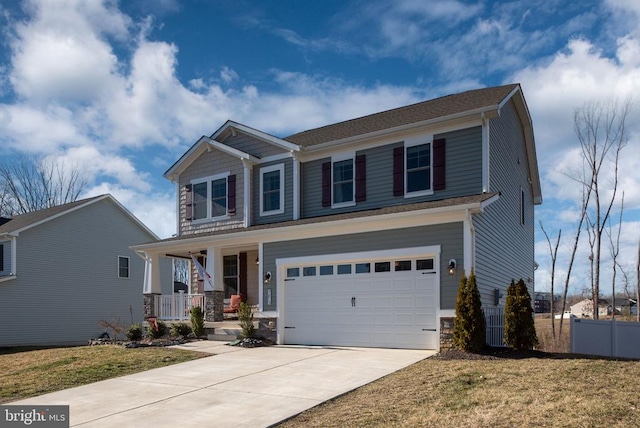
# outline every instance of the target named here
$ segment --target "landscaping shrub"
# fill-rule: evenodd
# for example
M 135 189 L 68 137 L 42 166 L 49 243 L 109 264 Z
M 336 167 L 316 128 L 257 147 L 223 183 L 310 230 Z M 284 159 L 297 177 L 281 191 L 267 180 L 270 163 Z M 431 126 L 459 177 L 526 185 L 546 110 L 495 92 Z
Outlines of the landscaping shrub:
M 535 329 L 533 310 L 531 299 L 523 279 L 520 279 L 516 285 L 513 280 L 507 289 L 507 293 L 505 309 L 505 318 L 504 341 L 507 346 L 516 349 L 531 349 L 538 344 L 538 341 Z
M 201 307 L 192 307 L 190 311 L 190 318 L 192 330 L 196 337 L 201 337 L 205 335 L 204 317 L 204 313 Z
M 468 278 L 464 274 L 461 279 L 456 302 L 456 316 L 454 319 L 454 327 L 453 334 L 454 346 L 465 351 L 479 351 L 485 346 L 486 340 L 486 325 L 484 315 L 481 306 L 480 294 L 478 290 L 474 271 L 472 270 Z
M 157 325 L 157 331 L 154 327 L 153 323 L 149 322 L 149 327 L 147 333 L 148 337 L 152 338 L 153 339 L 158 339 L 163 337 L 166 336 L 167 332 L 167 327 L 165 323 L 161 320 L 156 320 L 155 324 Z
M 132 325 L 127 329 L 126 336 L 129 341 L 140 341 L 143 337 L 143 333 L 141 325 L 138 323 Z
M 253 322 L 253 315 L 251 306 L 245 303 L 246 302 L 241 302 L 238 309 L 238 321 L 239 319 L 243 338 L 250 338 L 254 337 L 255 333 L 255 328 Z
M 181 322 L 182 323 L 176 323 L 172 324 L 170 331 L 171 332 L 171 336 L 176 337 L 182 337 L 180 338 L 186 339 L 192 332 L 192 330 L 191 326 L 185 323 Z

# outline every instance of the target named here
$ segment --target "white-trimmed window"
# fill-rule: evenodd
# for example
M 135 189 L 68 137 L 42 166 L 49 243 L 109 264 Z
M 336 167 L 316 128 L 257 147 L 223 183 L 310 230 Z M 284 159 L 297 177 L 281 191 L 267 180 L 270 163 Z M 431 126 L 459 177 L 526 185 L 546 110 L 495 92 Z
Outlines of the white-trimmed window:
M 129 279 L 130 277 L 130 258 L 127 256 L 118 256 L 118 278 L 121 279 Z
M 343 160 L 334 162 L 332 163 L 332 204 L 334 207 L 348 205 L 354 203 L 355 182 L 354 177 L 354 165 L 353 158 Z
M 405 194 L 408 196 L 418 196 L 433 193 L 432 186 L 432 163 L 431 142 L 419 143 L 406 146 L 405 155 Z
M 228 185 L 227 181 L 230 173 L 223 173 L 201 179 L 192 180 L 192 220 L 196 221 L 201 220 L 218 220 L 227 217 L 228 197 Z
M 279 214 L 284 213 L 284 184 L 285 180 L 284 173 L 284 163 L 266 167 L 260 169 L 260 216 Z

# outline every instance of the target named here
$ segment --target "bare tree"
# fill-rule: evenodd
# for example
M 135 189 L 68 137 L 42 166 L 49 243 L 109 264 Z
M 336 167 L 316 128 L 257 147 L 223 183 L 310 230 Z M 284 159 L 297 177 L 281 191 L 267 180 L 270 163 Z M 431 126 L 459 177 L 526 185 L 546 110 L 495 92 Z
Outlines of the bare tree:
M 600 279 L 602 248 L 602 237 L 616 197 L 618 185 L 618 163 L 621 151 L 626 145 L 628 139 L 626 125 L 626 121 L 632 104 L 628 101 L 620 106 L 617 102 L 604 105 L 600 103 L 586 104 L 575 112 L 574 119 L 574 128 L 582 149 L 583 161 L 585 165 L 584 174 L 581 181 L 584 186 L 588 187 L 593 196 L 591 200 L 587 211 L 586 224 L 592 251 L 590 255 L 591 265 L 591 286 L 593 305 L 593 318 L 598 319 L 598 303 L 600 292 Z M 613 169 L 612 183 L 610 188 L 606 187 L 605 180 L 609 161 Z
M 612 319 L 615 319 L 615 289 L 617 273 L 620 266 L 618 259 L 620 248 L 620 239 L 624 206 L 624 193 L 623 191 L 621 202 L 619 219 L 616 236 L 614 241 L 612 228 L 609 221 L 609 229 L 606 230 L 609 238 L 610 246 L 610 253 L 612 260 Z
M 6 157 L 0 164 L 0 215 L 10 216 L 18 214 L 22 214 L 75 201 L 85 189 L 87 185 L 87 178 L 81 169 L 75 166 L 66 165 L 63 161 L 53 159 L 29 157 L 22 155 Z
M 558 249 L 561 239 L 561 230 L 558 231 L 558 235 L 556 241 L 555 246 L 552 247 L 551 241 L 541 221 L 540 226 L 546 238 L 549 247 L 550 255 L 552 263 L 551 268 L 551 279 L 550 288 L 551 293 L 550 308 L 551 316 L 552 338 L 553 346 L 556 346 L 555 322 L 554 309 L 554 298 L 555 270 L 557 258 Z
M 559 327 L 559 336 L 562 337 L 562 331 L 564 318 L 564 314 L 566 310 L 567 297 L 571 276 L 580 239 L 580 237 L 584 221 L 585 220 L 591 194 L 591 187 L 582 186 L 582 194 L 581 213 L 577 229 L 574 238 L 571 255 L 568 264 L 564 285 L 563 292 L 561 317 Z

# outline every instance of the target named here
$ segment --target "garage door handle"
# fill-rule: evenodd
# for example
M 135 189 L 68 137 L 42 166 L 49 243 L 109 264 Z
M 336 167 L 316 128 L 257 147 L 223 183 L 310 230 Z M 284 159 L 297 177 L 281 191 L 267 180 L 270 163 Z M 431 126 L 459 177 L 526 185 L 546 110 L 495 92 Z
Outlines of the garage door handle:
M 295 329 L 295 327 L 287 326 L 283 327 L 286 329 Z
M 422 272 L 423 275 L 428 274 L 436 274 L 436 272 Z
M 436 329 L 422 329 L 422 331 L 429 331 L 436 332 Z
M 285 279 L 283 280 L 285 281 L 295 281 L 295 278 L 287 278 Z

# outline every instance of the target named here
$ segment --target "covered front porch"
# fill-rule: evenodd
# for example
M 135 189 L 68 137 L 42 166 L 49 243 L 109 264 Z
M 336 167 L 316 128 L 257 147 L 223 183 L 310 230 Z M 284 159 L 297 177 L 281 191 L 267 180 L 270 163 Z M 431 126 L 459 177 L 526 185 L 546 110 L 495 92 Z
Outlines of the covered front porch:
M 262 312 L 263 291 L 264 277 L 261 266 L 261 247 L 258 243 L 229 247 L 215 246 L 210 243 L 188 243 L 177 241 L 173 245 L 165 243 L 161 248 L 148 248 L 136 251 L 145 261 L 145 270 L 143 290 L 145 319 L 152 317 L 166 321 L 189 321 L 192 307 L 202 307 L 205 315 L 205 322 L 220 322 L 237 316 L 237 306 L 231 307 L 239 295 L 241 301 L 251 306 L 254 312 L 254 318 L 271 318 L 275 321 L 275 314 Z M 174 272 L 177 263 L 187 270 L 177 282 Z M 168 265 L 173 268 L 167 270 Z

